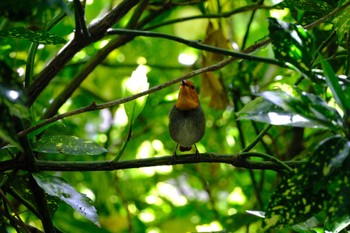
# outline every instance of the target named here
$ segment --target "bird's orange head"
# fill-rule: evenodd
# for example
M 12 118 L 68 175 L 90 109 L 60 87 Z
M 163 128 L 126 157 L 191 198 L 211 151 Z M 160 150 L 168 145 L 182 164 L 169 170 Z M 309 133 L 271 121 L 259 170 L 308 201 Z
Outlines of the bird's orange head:
M 187 111 L 195 109 L 199 106 L 199 101 L 197 92 L 193 82 L 187 80 L 183 80 L 180 86 L 180 89 L 177 102 L 176 103 L 176 108 L 183 111 Z

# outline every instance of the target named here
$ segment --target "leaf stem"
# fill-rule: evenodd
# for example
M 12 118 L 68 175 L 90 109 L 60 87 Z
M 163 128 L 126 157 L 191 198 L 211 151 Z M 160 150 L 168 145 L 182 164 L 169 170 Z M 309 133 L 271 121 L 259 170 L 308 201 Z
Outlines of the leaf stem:
M 258 142 L 262 140 L 263 136 L 265 136 L 270 129 L 271 129 L 272 125 L 267 125 L 257 136 L 248 146 L 244 148 L 241 152 L 249 152 Z
M 242 153 L 241 155 L 243 158 L 258 157 L 271 161 L 277 164 L 282 167 L 290 173 L 291 172 L 293 172 L 293 169 L 284 162 L 283 162 L 276 158 L 270 155 L 264 153 L 250 152 L 244 152 L 246 153 Z

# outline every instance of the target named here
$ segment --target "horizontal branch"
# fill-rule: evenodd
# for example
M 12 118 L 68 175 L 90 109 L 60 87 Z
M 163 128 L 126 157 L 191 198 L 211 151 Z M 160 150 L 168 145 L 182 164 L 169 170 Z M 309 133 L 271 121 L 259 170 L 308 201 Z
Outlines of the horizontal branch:
M 147 167 L 162 166 L 183 164 L 204 163 L 226 163 L 238 168 L 254 169 L 261 170 L 272 170 L 281 173 L 286 173 L 290 172 L 285 167 L 277 163 L 268 161 L 252 161 L 243 157 L 260 157 L 258 153 L 249 152 L 247 153 L 240 153 L 229 155 L 224 154 L 206 153 L 200 154 L 199 157 L 194 154 L 178 155 L 175 160 L 172 155 L 166 156 L 149 158 L 143 159 L 127 160 L 115 162 L 111 161 L 98 161 L 78 162 L 74 161 L 70 162 L 64 161 L 51 161 L 37 160 L 36 163 L 39 171 L 111 171 L 115 170 L 139 168 Z M 15 160 L 0 162 L 0 172 L 13 169 L 21 169 L 26 170 L 27 166 L 22 162 Z M 302 164 L 304 162 L 292 161 L 284 162 L 280 161 L 280 162 L 292 167 Z

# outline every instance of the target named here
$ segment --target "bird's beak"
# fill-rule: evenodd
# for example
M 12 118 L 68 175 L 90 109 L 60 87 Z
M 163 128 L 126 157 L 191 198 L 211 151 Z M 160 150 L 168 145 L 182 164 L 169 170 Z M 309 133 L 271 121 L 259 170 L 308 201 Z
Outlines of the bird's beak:
M 183 83 L 180 85 L 185 86 L 186 86 L 186 84 L 185 80 L 180 81 Z

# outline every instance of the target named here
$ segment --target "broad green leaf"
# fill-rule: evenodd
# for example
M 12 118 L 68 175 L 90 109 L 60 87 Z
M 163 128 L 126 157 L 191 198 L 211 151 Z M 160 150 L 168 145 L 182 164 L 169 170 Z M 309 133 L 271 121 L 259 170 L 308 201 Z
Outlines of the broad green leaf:
M 349 180 L 350 172 L 348 168 L 350 164 L 350 143 L 339 135 L 328 139 L 320 143 L 320 144 L 306 164 L 297 169 L 292 177 L 285 177 L 275 192 L 267 209 L 264 225 L 267 230 L 282 225 L 295 225 L 306 221 L 314 216 L 325 207 L 329 219 L 329 223 L 334 223 L 340 220 L 344 223 L 348 215 L 348 211 L 350 207 L 350 201 L 348 198 L 350 194 L 350 185 Z M 333 232 L 340 225 L 334 224 L 326 227 Z
M 294 114 L 290 112 L 288 112 L 277 106 L 271 102 L 261 97 L 258 97 L 245 105 L 241 110 L 241 111 L 237 113 L 238 120 L 251 120 L 268 123 L 274 125 L 282 125 L 300 127 L 307 127 L 312 128 L 317 127 L 325 127 L 321 125 L 316 125 L 314 122 L 307 119 L 298 114 Z
M 33 174 L 34 177 L 37 183 L 48 195 L 56 197 L 63 201 L 77 211 L 86 218 L 98 226 L 100 225 L 98 219 L 96 208 L 92 205 L 92 201 L 86 195 L 82 194 L 77 191 L 67 182 L 63 179 L 59 177 L 49 175 L 39 174 Z
M 248 103 L 238 114 L 238 119 L 249 119 L 264 122 L 275 125 L 285 125 L 303 127 L 316 127 L 329 128 L 337 130 L 341 124 L 342 119 L 338 112 L 334 109 L 328 106 L 327 103 L 317 96 L 309 93 L 303 92 L 296 88 L 290 86 L 284 85 L 282 90 L 267 91 L 256 94 L 260 97 Z
M 16 28 L 12 28 L 0 31 L 0 37 L 11 38 L 22 39 L 41 44 L 62 44 L 66 43 L 66 40 L 62 38 L 47 31 L 41 30 L 37 31 L 33 31 L 25 28 L 23 27 L 18 27 Z
M 301 26 L 293 24 L 280 21 L 274 18 L 269 18 L 269 30 L 273 48 L 276 59 L 294 68 L 304 76 L 312 79 L 316 79 L 316 77 L 310 69 L 310 65 L 312 61 L 312 40 L 308 33 L 304 30 Z
M 350 28 L 350 16 L 349 18 L 350 12 L 350 6 L 348 6 L 342 11 L 338 14 L 336 16 L 333 20 L 334 28 L 338 36 L 338 41 L 339 41 L 341 45 L 345 34 L 349 32 Z M 348 3 L 348 1 L 343 1 L 343 4 Z
M 149 82 L 148 84 L 146 73 L 147 75 L 147 69 L 144 65 L 139 65 L 136 70 L 132 73 L 131 77 L 128 79 L 126 83 L 124 97 L 129 96 L 137 94 L 144 91 L 148 90 L 149 86 Z M 147 98 L 147 96 L 143 96 L 141 97 L 136 99 L 128 102 L 124 104 L 124 107 L 129 120 L 132 123 L 136 119 L 143 109 L 145 105 Z
M 106 149 L 91 141 L 80 139 L 74 136 L 60 135 L 55 135 L 53 136 L 49 136 L 41 138 L 34 146 L 34 151 L 42 153 L 51 153 L 55 154 L 55 153 L 71 155 L 98 155 L 107 152 Z
M 332 67 L 331 66 L 325 59 L 321 59 L 321 63 L 323 68 L 326 80 L 326 82 L 331 91 L 336 102 L 337 102 L 344 112 L 346 112 L 350 110 L 350 102 L 347 102 L 344 92 L 344 91 L 339 83 L 339 80 L 335 74 Z

